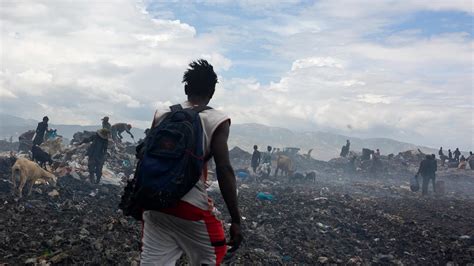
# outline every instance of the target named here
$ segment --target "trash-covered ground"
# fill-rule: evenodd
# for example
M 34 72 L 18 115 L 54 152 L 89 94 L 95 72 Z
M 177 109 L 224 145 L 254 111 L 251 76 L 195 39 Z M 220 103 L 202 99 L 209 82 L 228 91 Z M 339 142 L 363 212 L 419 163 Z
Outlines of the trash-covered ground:
M 239 198 L 243 219 L 243 230 L 245 241 L 230 263 L 240 264 L 316 264 L 320 263 L 355 264 L 444 264 L 448 263 L 465 264 L 474 261 L 474 171 L 439 167 L 438 180 L 445 182 L 445 195 L 421 197 L 419 193 L 410 192 L 409 181 L 422 157 L 409 153 L 391 158 L 382 157 L 380 168 L 371 168 L 370 163 L 340 158 L 325 163 L 300 156 L 294 158 L 300 172 L 316 172 L 316 180 L 295 180 L 286 177 L 268 178 L 256 184 L 254 177 L 239 180 Z M 122 180 L 128 176 L 133 168 L 133 145 L 119 145 L 110 147 L 112 152 L 105 167 L 103 183 L 95 186 L 86 181 L 87 161 L 84 157 L 85 146 L 72 146 L 65 149 L 54 157 L 67 163 L 58 170 L 59 180 L 56 188 L 45 185 L 35 185 L 32 195 L 18 200 L 10 196 L 8 160 L 0 160 L 0 262 L 14 265 L 27 263 L 78 264 L 134 264 L 138 262 L 140 245 L 141 227 L 140 223 L 125 217 L 118 210 Z M 236 149 L 231 155 L 235 170 L 248 167 L 250 154 Z M 218 192 L 214 190 L 210 192 L 218 209 L 222 211 L 225 220 L 229 221 L 226 209 Z M 211 185 L 210 190 L 217 188 Z M 348 167 L 349 163 L 356 167 Z
M 370 180 L 332 182 L 319 180 L 314 184 L 304 182 L 297 184 L 287 183 L 276 185 L 271 183 L 257 184 L 244 184 L 240 186 L 239 197 L 246 228 L 246 242 L 236 259 L 237 263 L 254 262 L 283 264 L 302 263 L 308 264 L 321 263 L 356 264 L 389 263 L 415 265 L 424 264 L 442 264 L 453 262 L 462 264 L 474 261 L 474 213 L 465 211 L 474 208 L 474 201 L 472 197 L 451 195 L 439 198 L 433 197 L 424 198 L 409 191 L 408 183 L 399 185 Z M 262 191 L 273 195 L 273 200 L 256 200 L 255 195 Z M 470 181 L 471 190 L 474 182 Z
M 17 201 L 9 194 L 9 185 L 2 180 L 0 184 L 0 213 L 0 263 L 8 263 L 14 265 L 28 263 L 79 264 L 110 264 L 125 263 L 130 264 L 138 256 L 140 229 L 138 224 L 130 221 L 117 213 L 117 205 L 121 191 L 120 187 L 112 185 L 92 185 L 69 176 L 65 176 L 59 179 L 57 187 L 53 189 L 46 185 L 38 185 L 30 197 L 24 198 Z

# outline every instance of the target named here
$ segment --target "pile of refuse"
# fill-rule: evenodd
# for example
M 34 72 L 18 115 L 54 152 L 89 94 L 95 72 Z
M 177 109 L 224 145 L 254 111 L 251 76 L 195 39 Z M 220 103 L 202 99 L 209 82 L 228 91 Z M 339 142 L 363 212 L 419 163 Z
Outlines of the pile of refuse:
M 249 153 L 236 146 L 229 151 L 229 158 L 231 159 L 231 163 L 234 168 L 245 168 L 250 166 L 252 154 Z
M 363 264 L 382 263 L 415 265 L 420 264 L 445 264 L 451 262 L 462 264 L 472 261 L 474 242 L 473 213 L 465 214 L 463 209 L 474 204 L 473 200 L 466 201 L 453 198 L 435 199 L 421 199 L 414 197 L 407 187 L 393 186 L 370 185 L 363 183 L 355 184 L 357 193 L 351 193 L 340 187 L 335 187 L 333 183 L 319 183 L 313 186 L 283 183 L 265 183 L 261 184 L 240 184 L 239 189 L 239 201 L 244 219 L 246 240 L 235 259 L 236 264 L 254 263 L 259 264 Z M 218 194 L 213 194 L 218 206 L 224 206 Z M 383 197 L 372 197 L 377 194 L 387 195 Z
M 83 140 L 88 137 L 92 136 L 95 132 L 84 131 L 76 133 L 70 144 L 66 146 L 62 143 L 61 138 L 46 141 L 40 147 L 45 151 L 52 155 L 53 160 L 60 163 L 61 166 L 55 170 L 56 175 L 61 176 L 70 175 L 78 180 L 87 179 L 89 174 L 88 171 L 88 158 L 86 154 L 88 148 L 90 144 L 79 144 Z M 103 169 L 103 175 L 102 179 L 104 183 L 118 185 L 127 181 L 133 174 L 136 162 L 135 153 L 135 149 L 136 145 L 128 142 L 124 143 L 119 143 L 109 142 L 105 163 Z
M 19 144 L 19 142 L 12 142 L 4 140 L 0 140 L 0 152 L 10 151 L 14 151 L 18 150 Z
M 59 179 L 56 188 L 45 185 L 35 186 L 31 197 L 15 200 L 10 193 L 10 184 L 4 179 L 0 179 L 0 210 L 2 214 L 0 218 L 0 263 L 7 263 L 12 265 L 49 263 L 58 264 L 130 264 L 138 258 L 140 228 L 138 224 L 127 219 L 117 211 L 117 205 L 120 199 L 121 187 L 113 185 L 104 185 L 96 186 L 67 175 Z
M 308 156 L 293 154 L 292 158 L 300 171 L 312 171 L 316 173 L 315 180 L 297 180 L 290 177 L 271 177 L 258 181 L 249 169 L 251 154 L 237 147 L 229 152 L 238 180 L 239 205 L 242 214 L 245 242 L 229 263 L 242 264 L 409 264 L 465 264 L 471 262 L 474 252 L 474 212 L 465 212 L 474 206 L 472 190 L 474 186 L 474 171 L 439 168 L 438 179 L 446 182 L 446 195 L 422 197 L 410 191 L 409 182 L 423 156 L 413 153 L 378 157 L 381 175 L 369 175 L 373 161 L 355 157 L 337 158 L 327 162 L 318 161 Z M 56 187 L 43 184 L 36 185 L 31 196 L 16 199 L 11 195 L 9 178 L 12 161 L 9 153 L 0 153 L 0 256 L 0 264 L 128 264 L 137 265 L 139 257 L 141 223 L 125 216 L 117 209 L 125 181 L 132 176 L 135 164 L 135 143 L 119 143 L 110 145 L 101 183 L 97 185 L 87 181 L 87 144 L 78 145 L 89 133 L 79 132 L 68 145 L 56 140 L 46 142 L 42 147 L 52 153 L 54 160 L 61 163 L 56 172 L 58 182 Z M 208 190 L 228 229 L 230 219 L 215 177 L 211 177 Z

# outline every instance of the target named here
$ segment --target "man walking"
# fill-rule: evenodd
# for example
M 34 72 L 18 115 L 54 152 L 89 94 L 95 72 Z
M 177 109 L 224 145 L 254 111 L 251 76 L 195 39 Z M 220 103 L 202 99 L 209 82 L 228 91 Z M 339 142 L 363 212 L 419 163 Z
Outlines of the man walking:
M 256 170 L 260 163 L 261 158 L 261 154 L 258 150 L 258 146 L 256 145 L 253 146 L 254 151 L 252 155 L 251 164 L 251 166 L 255 175 L 256 171 Z
M 433 187 L 433 191 L 436 192 L 435 185 L 435 179 L 437 168 L 437 163 L 434 154 L 432 155 L 426 155 L 425 159 L 420 163 L 420 166 L 418 171 L 417 176 L 421 175 L 423 179 L 422 182 L 422 194 L 423 196 L 427 195 L 429 182 L 431 179 Z
M 173 207 L 157 210 L 148 210 L 143 213 L 143 244 L 141 258 L 141 265 L 174 265 L 184 251 L 188 255 L 190 265 L 217 265 L 221 263 L 227 250 L 222 222 L 217 218 L 212 201 L 208 196 L 205 185 L 207 177 L 207 167 L 205 166 L 199 180 L 193 188 Z M 241 219 L 238 207 L 235 176 L 229 158 L 227 141 L 229 136 L 230 118 L 221 112 L 214 109 L 205 109 L 199 113 L 204 133 L 204 157 L 207 161 L 213 156 L 216 167 L 217 178 L 221 192 L 231 217 L 230 240 L 229 244 L 234 250 L 238 248 L 242 240 L 240 225 Z M 214 94 L 217 77 L 212 66 L 205 60 L 201 59 L 190 64 L 188 70 L 184 73 L 183 80 L 187 101 L 180 105 L 184 108 L 190 108 L 203 109 L 209 102 Z M 152 124 L 152 128 L 160 124 L 170 110 L 157 110 Z

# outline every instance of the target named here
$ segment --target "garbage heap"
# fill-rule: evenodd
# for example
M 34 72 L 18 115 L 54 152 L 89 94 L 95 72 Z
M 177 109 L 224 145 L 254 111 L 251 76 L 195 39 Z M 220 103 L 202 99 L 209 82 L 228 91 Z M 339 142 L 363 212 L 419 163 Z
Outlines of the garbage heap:
M 59 177 L 69 175 L 79 180 L 88 178 L 88 158 L 86 154 L 88 148 L 90 144 L 86 144 L 78 145 L 83 140 L 97 133 L 92 131 L 75 132 L 74 137 L 68 145 L 65 145 L 62 137 L 60 136 L 47 140 L 40 145 L 41 149 L 51 155 L 52 159 L 60 165 L 55 171 L 55 175 Z M 125 182 L 133 174 L 136 162 L 135 155 L 135 151 L 136 145 L 128 142 L 122 143 L 115 143 L 110 140 L 105 163 L 103 169 L 103 175 L 102 182 L 109 184 L 119 185 L 121 182 Z M 10 152 L 4 152 L 0 154 L 0 174 L 10 174 L 11 167 L 9 159 L 11 156 Z M 25 150 L 20 150 L 20 153 L 14 155 L 16 156 L 31 158 L 30 147 Z M 19 148 L 9 146 L 7 150 L 16 152 Z
M 111 184 L 118 185 L 127 181 L 133 174 L 136 162 L 135 153 L 135 144 L 129 143 L 116 143 L 110 142 L 106 158 L 103 169 L 103 175 L 101 181 L 106 184 Z M 56 156 L 53 158 L 63 164 L 57 170 L 59 176 L 70 175 L 77 179 L 84 179 L 88 178 L 88 158 L 86 154 L 89 144 L 76 145 L 79 142 L 73 142 L 75 145 L 70 145 L 64 149 L 60 156 Z
M 246 168 L 250 167 L 252 154 L 249 153 L 237 146 L 236 146 L 229 151 L 229 157 L 231 161 L 232 166 L 236 169 Z
M 60 264 L 64 265 L 81 264 L 113 265 L 122 264 L 132 264 L 138 257 L 140 245 L 139 239 L 140 229 L 138 224 L 127 219 L 117 211 L 117 206 L 120 199 L 121 187 L 113 185 L 102 184 L 98 186 L 75 178 L 70 175 L 59 177 L 57 186 L 39 185 L 34 186 L 32 195 L 18 200 L 13 198 L 10 193 L 10 185 L 3 176 L 0 180 L 0 243 L 0 264 L 6 263 L 11 265 L 30 264 Z
M 380 157 L 383 165 L 395 173 L 394 178 L 374 179 L 360 179 L 350 175 L 345 175 L 344 168 L 347 162 L 339 158 L 331 162 L 322 162 L 296 155 L 295 159 L 302 171 L 319 170 L 315 181 L 297 181 L 289 179 L 277 178 L 257 182 L 252 178 L 238 178 L 239 200 L 245 241 L 230 263 L 266 265 L 299 264 L 406 264 L 410 265 L 441 264 L 466 264 L 472 261 L 474 212 L 465 212 L 474 205 L 473 198 L 459 198 L 459 189 L 466 189 L 463 193 L 467 195 L 472 187 L 474 178 L 459 176 L 457 186 L 447 187 L 453 195 L 437 199 L 432 197 L 420 198 L 409 190 L 408 181 L 400 177 L 399 169 L 403 168 L 405 163 L 416 166 L 418 158 L 412 162 L 408 158 Z M 66 145 L 54 158 L 63 163 L 58 169 L 58 183 L 56 187 L 45 185 L 36 185 L 31 196 L 19 200 L 12 197 L 9 182 L 11 161 L 6 156 L 0 156 L 0 245 L 0 264 L 95 264 L 106 265 L 137 264 L 140 246 L 141 224 L 117 211 L 123 184 L 121 180 L 131 173 L 135 164 L 133 143 L 110 145 L 101 185 L 92 184 L 87 181 L 87 145 Z M 213 182 L 208 190 L 216 206 L 220 210 L 228 233 L 229 217 L 217 183 Z M 234 168 L 249 167 L 251 154 L 236 148 L 230 153 Z M 446 169 L 446 175 L 451 177 L 453 169 Z
M 238 265 L 245 264 L 284 265 L 303 264 L 307 265 L 322 264 L 346 264 L 355 265 L 378 264 L 414 265 L 423 264 L 463 264 L 472 260 L 472 247 L 474 239 L 472 224 L 474 217 L 473 213 L 465 214 L 463 209 L 473 203 L 472 199 L 464 201 L 454 197 L 439 199 L 415 197 L 406 186 L 378 184 L 373 182 L 367 183 L 361 182 L 336 186 L 334 182 L 319 181 L 313 184 L 308 182 L 301 184 L 266 180 L 260 183 L 239 183 L 239 204 L 243 218 L 243 226 L 246 238 L 244 243 L 232 262 Z M 225 210 L 224 204 L 219 192 L 215 191 L 211 193 L 218 209 Z M 440 214 L 433 217 L 433 213 Z M 447 217 L 451 217 L 447 223 Z
M 383 178 L 392 177 L 401 177 L 409 175 L 418 170 L 419 164 L 424 158 L 426 156 L 420 151 L 409 151 L 401 152 L 395 156 L 393 154 L 387 155 L 374 155 L 371 150 L 365 149 L 360 153 L 351 151 L 349 155 L 350 156 L 331 159 L 328 163 L 330 167 L 329 170 L 343 172 L 356 175 L 360 175 Z
M 0 152 L 11 151 L 17 151 L 19 146 L 19 142 L 12 142 L 4 140 L 0 140 Z

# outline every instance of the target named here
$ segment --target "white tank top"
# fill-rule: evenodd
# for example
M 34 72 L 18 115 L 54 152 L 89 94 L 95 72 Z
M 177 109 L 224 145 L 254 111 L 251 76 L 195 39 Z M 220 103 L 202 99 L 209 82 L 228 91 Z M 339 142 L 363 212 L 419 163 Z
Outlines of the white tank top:
M 211 142 L 213 134 L 219 125 L 228 120 L 230 124 L 230 118 L 220 111 L 213 109 L 205 110 L 199 113 L 203 129 L 203 148 L 206 159 L 209 155 L 211 150 Z M 213 206 L 211 201 L 208 196 L 205 184 L 207 180 L 207 163 L 206 161 L 200 180 L 196 184 L 181 200 L 189 203 L 203 210 L 212 210 Z M 153 126 L 157 126 L 163 119 L 165 114 L 169 113 L 171 109 L 158 109 L 155 113 Z M 193 106 L 189 101 L 180 104 L 184 108 L 189 108 Z

